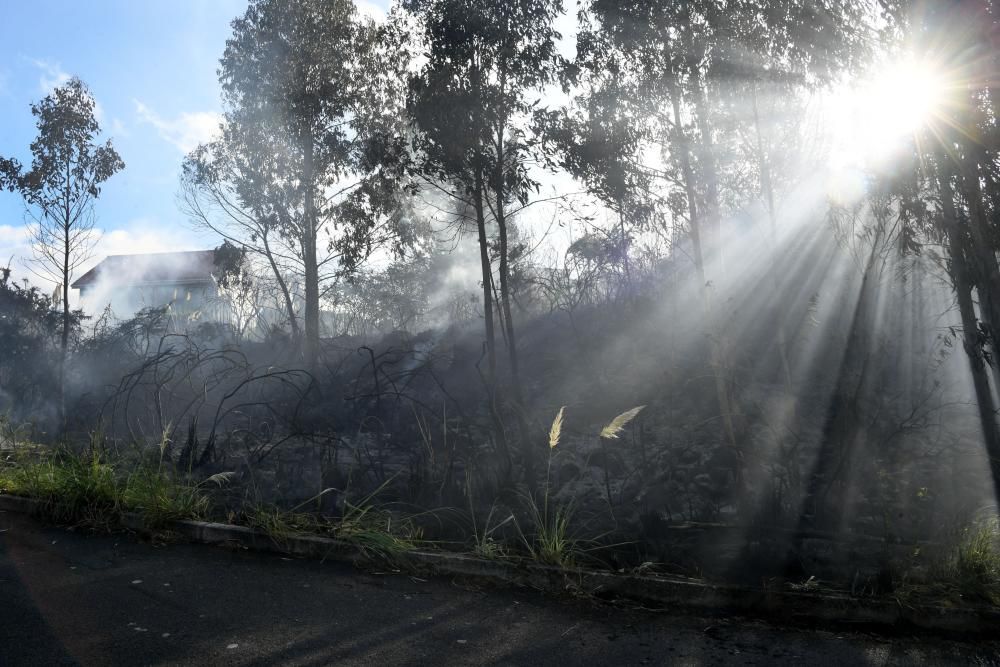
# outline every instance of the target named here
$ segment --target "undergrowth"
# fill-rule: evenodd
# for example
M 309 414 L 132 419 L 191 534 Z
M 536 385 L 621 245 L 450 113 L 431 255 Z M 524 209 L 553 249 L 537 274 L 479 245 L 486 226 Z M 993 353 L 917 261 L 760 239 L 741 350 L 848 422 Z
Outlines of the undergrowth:
M 374 497 L 386 487 L 387 481 L 372 493 L 355 502 L 345 501 L 339 517 L 325 517 L 297 511 L 333 489 L 327 490 L 289 510 L 284 510 L 271 504 L 250 503 L 243 513 L 244 522 L 250 527 L 266 534 L 279 546 L 286 545 L 290 538 L 301 535 L 318 534 L 333 537 L 358 548 L 366 559 L 393 562 L 403 553 L 415 549 L 422 540 L 422 531 L 415 524 L 412 517 L 394 515 L 391 511 L 375 505 Z
M 947 603 L 973 602 L 1000 605 L 1000 523 L 996 516 L 983 516 L 966 524 L 951 540 L 935 551 L 927 555 L 917 554 L 914 566 L 904 573 L 898 592 L 900 597 L 912 599 L 932 599 Z
M 82 454 L 63 450 L 47 454 L 29 453 L 14 456 L 0 464 L 0 492 L 31 498 L 41 503 L 43 513 L 55 520 L 108 531 L 121 525 L 124 513 L 140 514 L 146 527 L 159 528 L 173 520 L 200 518 L 206 514 L 210 501 L 202 487 L 207 483 L 223 483 L 226 477 L 217 475 L 196 485 L 179 474 L 145 464 L 127 466 L 121 461 L 114 461 L 103 451 L 94 448 Z

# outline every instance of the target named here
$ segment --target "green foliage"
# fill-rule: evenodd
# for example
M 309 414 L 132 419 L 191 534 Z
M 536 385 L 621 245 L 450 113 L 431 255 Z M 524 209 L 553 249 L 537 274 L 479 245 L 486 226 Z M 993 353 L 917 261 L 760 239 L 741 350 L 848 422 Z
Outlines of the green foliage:
M 273 505 L 265 504 L 255 504 L 244 510 L 243 515 L 244 522 L 248 527 L 264 533 L 276 544 L 281 547 L 286 546 L 289 539 L 301 534 L 320 532 L 322 526 L 312 515 L 283 510 Z
M 580 541 L 574 538 L 571 533 L 571 522 L 573 518 L 572 506 L 560 506 L 550 507 L 547 501 L 540 507 L 531 496 L 525 496 L 525 503 L 530 531 L 526 535 L 522 530 L 521 535 L 524 545 L 532 559 L 544 564 L 570 568 L 575 567 L 582 553 Z
M 383 34 L 372 22 L 360 19 L 351 0 L 254 0 L 243 16 L 236 19 L 220 64 L 219 76 L 227 109 L 222 139 L 199 148 L 185 164 L 184 179 L 226 211 L 238 210 L 240 242 L 261 243 L 259 232 L 274 232 L 301 259 L 305 294 L 304 312 L 307 365 L 315 364 L 319 335 L 319 269 L 325 257 L 336 256 L 339 274 L 349 275 L 380 245 L 400 245 L 407 236 L 398 232 L 404 220 L 394 215 L 400 188 L 403 142 L 392 89 L 402 77 L 400 58 L 379 56 Z M 327 248 L 318 245 L 325 233 L 331 238 Z
M 106 528 L 116 523 L 120 510 L 120 494 L 113 468 L 97 452 L 80 456 L 65 452 L 45 456 L 39 460 L 23 460 L 0 468 L 0 491 L 29 497 L 42 502 L 46 513 L 59 521 L 73 521 L 93 526 Z
M 552 21 L 563 10 L 560 0 L 515 0 L 505 3 L 471 3 L 460 0 L 408 0 L 403 6 L 421 20 L 421 28 L 428 47 L 426 62 L 421 72 L 411 78 L 409 108 L 414 121 L 421 132 L 418 142 L 425 159 L 423 166 L 427 173 L 453 179 L 471 192 L 475 187 L 477 169 L 488 174 L 495 168 L 505 171 L 503 182 L 494 182 L 490 185 L 503 200 L 512 195 L 521 198 L 527 185 L 520 154 L 527 148 L 513 131 L 513 120 L 520 113 L 528 112 L 534 106 L 527 93 L 554 80 L 558 62 Z M 494 138 L 512 133 L 509 155 L 495 155 Z
M 329 535 L 357 547 L 366 558 L 374 561 L 393 562 L 399 554 L 414 549 L 422 534 L 409 518 L 397 518 L 388 510 L 364 502 L 360 504 L 346 503 L 342 515 L 337 519 L 331 521 L 312 514 L 299 512 L 295 509 L 285 510 L 270 504 L 255 504 L 244 510 L 243 518 L 246 525 L 267 535 L 280 547 L 286 547 L 289 539 L 296 536 L 312 534 Z
M 82 455 L 64 451 L 48 454 L 22 449 L 13 460 L 0 465 L 0 492 L 29 497 L 43 503 L 45 513 L 54 519 L 109 530 L 118 526 L 124 513 L 139 513 L 148 528 L 159 528 L 174 520 L 199 518 L 205 515 L 210 505 L 202 484 L 191 483 L 176 475 L 143 464 L 128 470 L 122 461 L 114 461 L 101 451 L 94 449 Z M 217 476 L 206 481 L 223 481 Z
M 92 245 L 93 203 L 100 194 L 102 184 L 126 166 L 110 142 L 96 143 L 100 130 L 96 115 L 96 102 L 85 84 L 73 77 L 30 108 L 37 124 L 38 135 L 31 145 L 32 161 L 30 169 L 24 170 L 14 159 L 0 160 L 0 181 L 21 194 L 34 225 L 30 228 L 34 249 L 34 258 L 41 271 L 46 273 L 61 287 L 64 321 L 63 348 L 72 325 L 69 307 L 69 282 L 73 273 L 87 258 Z
M 184 519 L 196 519 L 204 517 L 209 507 L 209 499 L 199 486 L 180 482 L 170 475 L 147 468 L 141 468 L 127 477 L 124 482 L 124 487 L 121 491 L 122 508 L 142 514 L 147 528 L 158 528 L 166 526 L 169 522 Z
M 343 511 L 333 527 L 334 536 L 358 546 L 367 556 L 391 562 L 401 553 L 415 548 L 417 543 L 422 539 L 422 532 L 409 517 L 395 517 L 391 511 L 377 506 L 374 501 L 377 495 L 391 482 L 391 478 L 371 493 L 355 502 L 345 501 Z
M 907 563 L 896 568 L 894 575 L 894 585 L 897 597 L 906 602 L 929 602 L 937 604 L 954 605 L 981 603 L 1000 606 L 1000 520 L 995 516 L 985 515 L 966 524 L 954 533 L 950 541 L 946 538 L 939 545 L 930 545 L 916 549 Z
M 954 590 L 962 599 L 985 601 L 994 604 L 1000 604 L 1000 525 L 996 516 L 977 520 L 963 529 L 951 553 L 941 562 L 932 568 L 932 575 L 938 584 Z

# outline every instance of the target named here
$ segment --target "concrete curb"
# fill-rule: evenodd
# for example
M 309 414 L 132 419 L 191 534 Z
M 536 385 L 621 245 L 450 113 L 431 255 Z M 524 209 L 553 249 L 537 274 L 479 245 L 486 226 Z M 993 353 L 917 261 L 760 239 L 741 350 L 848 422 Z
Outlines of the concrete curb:
M 930 630 L 935 632 L 994 635 L 1000 627 L 1000 610 L 983 607 L 949 607 L 938 605 L 904 605 L 896 601 L 859 598 L 838 594 L 755 589 L 661 576 L 641 576 L 589 570 L 567 569 L 528 563 L 514 563 L 481 559 L 467 555 L 411 550 L 400 555 L 397 564 L 403 569 L 431 574 L 467 577 L 489 583 L 527 587 L 550 592 L 571 591 L 608 598 L 625 598 L 675 609 L 733 612 L 787 622 L 818 622 Z M 187 520 L 170 522 L 164 529 L 197 543 L 234 545 L 252 550 L 359 564 L 371 560 L 359 546 L 342 540 L 313 536 L 293 536 L 277 542 L 265 534 L 243 526 Z M 0 510 L 39 516 L 45 515 L 45 504 L 34 499 L 0 494 Z M 139 514 L 128 514 L 123 517 L 123 526 L 141 533 L 152 533 Z

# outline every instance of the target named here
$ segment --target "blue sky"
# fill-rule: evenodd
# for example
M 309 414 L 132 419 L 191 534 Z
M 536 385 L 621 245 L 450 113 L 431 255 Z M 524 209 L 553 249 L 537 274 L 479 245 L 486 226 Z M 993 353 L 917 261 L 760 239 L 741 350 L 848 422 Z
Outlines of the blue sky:
M 97 225 L 102 231 L 91 265 L 108 254 L 212 247 L 217 240 L 194 233 L 176 205 L 179 168 L 185 152 L 210 136 L 217 123 L 221 107 L 216 71 L 233 19 L 244 12 L 247 0 L 33 0 L 0 0 L 0 143 L 0 155 L 30 162 L 29 146 L 36 133 L 29 105 L 70 76 L 78 76 L 89 86 L 98 103 L 98 116 L 105 137 L 111 137 L 127 168 L 107 182 L 96 206 Z M 23 206 L 18 195 L 0 191 L 0 265 L 13 256 L 17 276 L 29 275 L 20 260 L 31 255 L 25 240 Z M 364 11 L 379 13 L 369 5 Z

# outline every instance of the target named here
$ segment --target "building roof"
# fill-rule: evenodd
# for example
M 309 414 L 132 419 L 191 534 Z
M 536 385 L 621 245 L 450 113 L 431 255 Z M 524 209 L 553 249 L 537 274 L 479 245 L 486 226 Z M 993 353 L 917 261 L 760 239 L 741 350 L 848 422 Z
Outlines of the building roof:
M 178 252 L 123 255 L 110 255 L 71 284 L 73 288 L 81 289 L 105 280 L 116 286 L 131 286 L 157 284 L 175 284 L 209 282 L 213 280 L 214 250 Z

